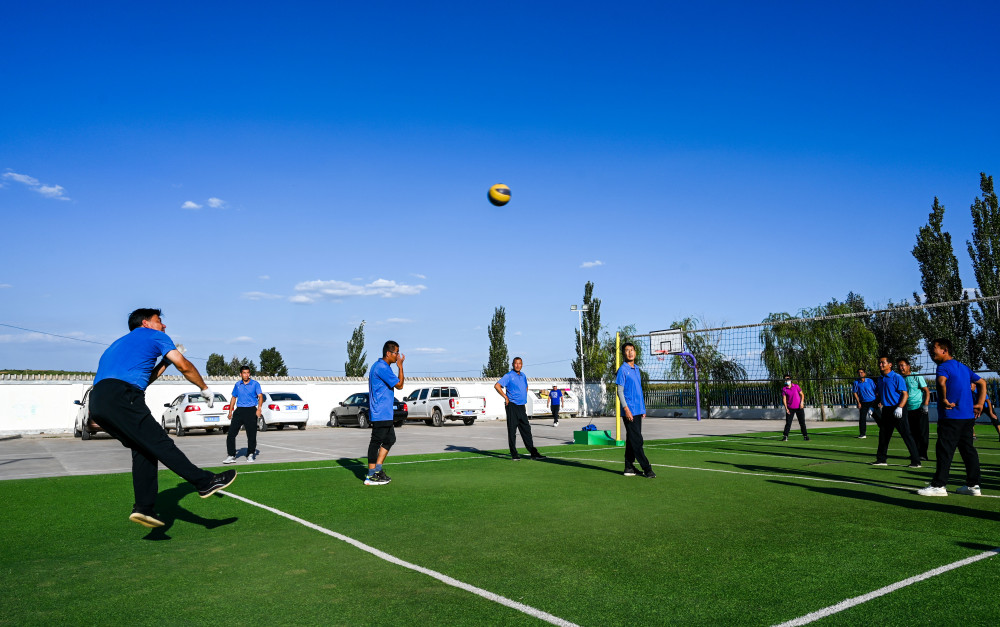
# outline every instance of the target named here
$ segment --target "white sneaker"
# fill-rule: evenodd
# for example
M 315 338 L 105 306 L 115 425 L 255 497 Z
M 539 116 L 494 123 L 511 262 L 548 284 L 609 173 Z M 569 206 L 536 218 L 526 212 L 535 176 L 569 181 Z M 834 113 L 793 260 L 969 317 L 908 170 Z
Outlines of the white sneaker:
M 256 458 L 256 454 L 248 454 L 246 458 L 247 463 L 248 462 L 255 462 Z
M 223 460 L 222 464 L 232 464 L 236 462 L 236 458 L 233 456 L 228 456 Z
M 959 487 L 956 491 L 956 493 L 961 494 L 973 496 L 982 496 L 981 490 L 979 485 L 971 486 L 966 486 L 964 485 Z
M 857 439 L 866 439 L 867 436 L 865 435 L 861 435 L 857 436 Z
M 947 491 L 945 487 L 937 487 L 929 485 L 924 488 L 917 490 L 916 494 L 923 496 L 944 497 L 948 495 Z

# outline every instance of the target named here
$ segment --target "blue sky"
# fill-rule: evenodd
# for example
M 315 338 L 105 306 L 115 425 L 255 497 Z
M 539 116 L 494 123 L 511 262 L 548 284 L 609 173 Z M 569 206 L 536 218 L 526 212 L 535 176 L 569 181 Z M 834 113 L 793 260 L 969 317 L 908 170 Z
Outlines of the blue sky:
M 772 311 L 795 311 L 856 291 L 872 303 L 908 298 L 920 283 L 911 249 L 936 195 L 943 202 L 967 286 L 975 282 L 964 250 L 981 171 L 1000 176 L 998 55 L 994 34 L 1000 11 L 995 3 L 835 3 L 513 2 L 493 6 L 464 3 L 99 3 L 95 6 L 37 2 L 5 7 L 0 24 L 0 51 L 8 61 L 0 75 L 0 213 L 6 236 L 0 250 L 0 325 L 0 368 L 94 369 L 102 347 L 124 333 L 127 313 L 138 306 L 162 307 L 169 334 L 203 360 L 212 352 L 256 358 L 262 348 L 277 346 L 295 375 L 342 375 L 350 330 L 365 319 L 370 362 L 388 337 L 401 343 L 409 374 L 476 376 L 487 359 L 487 327 L 495 306 L 507 307 L 509 351 L 523 356 L 528 376 L 569 376 L 582 286 L 592 280 L 608 327 L 633 323 L 644 333 L 693 314 L 714 325 L 758 322 Z M 487 204 L 486 189 L 499 181 L 512 187 L 512 202 L 502 209 Z M 82 342 L 25 332 L 11 326 L 87 340 Z

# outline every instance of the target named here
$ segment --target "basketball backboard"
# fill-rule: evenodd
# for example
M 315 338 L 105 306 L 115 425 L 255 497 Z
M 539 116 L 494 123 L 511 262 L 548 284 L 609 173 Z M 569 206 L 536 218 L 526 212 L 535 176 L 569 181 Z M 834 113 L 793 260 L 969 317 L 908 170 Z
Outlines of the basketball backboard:
M 652 354 L 666 354 L 684 352 L 684 346 L 683 331 L 680 329 L 670 329 L 650 332 L 650 349 Z

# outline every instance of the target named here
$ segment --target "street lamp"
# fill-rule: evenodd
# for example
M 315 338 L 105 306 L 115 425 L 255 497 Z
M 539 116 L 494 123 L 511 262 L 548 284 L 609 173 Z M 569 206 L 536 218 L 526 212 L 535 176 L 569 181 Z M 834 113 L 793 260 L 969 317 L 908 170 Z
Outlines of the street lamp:
M 584 345 L 583 342 L 582 315 L 583 312 L 589 311 L 589 305 L 584 304 L 580 306 L 575 305 L 571 305 L 570 310 L 579 312 L 580 346 L 580 357 L 581 379 L 582 388 L 583 408 L 582 416 L 586 417 L 587 413 L 586 384 L 585 379 Z

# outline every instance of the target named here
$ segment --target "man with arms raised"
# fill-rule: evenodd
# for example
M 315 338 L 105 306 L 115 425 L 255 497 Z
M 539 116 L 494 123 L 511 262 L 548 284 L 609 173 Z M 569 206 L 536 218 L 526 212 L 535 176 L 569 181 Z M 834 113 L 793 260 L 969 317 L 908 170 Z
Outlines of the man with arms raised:
M 530 425 L 527 416 L 525 407 L 527 400 L 527 382 L 526 377 L 521 371 L 524 363 L 520 357 L 515 357 L 512 362 L 512 370 L 505 374 L 494 386 L 497 392 L 504 398 L 509 448 L 512 460 L 520 460 L 516 445 L 516 432 L 519 431 L 523 442 L 533 460 L 545 459 L 534 446 Z
M 979 457 L 973 442 L 974 425 L 977 418 L 982 413 L 987 394 L 986 382 L 968 367 L 952 357 L 953 346 L 950 340 L 941 338 L 933 341 L 929 351 L 933 360 L 937 364 L 936 379 L 939 403 L 938 410 L 936 457 L 936 469 L 933 479 L 927 487 L 917 490 L 917 494 L 924 496 L 947 496 L 947 484 L 954 453 L 957 446 L 966 469 L 966 484 L 957 488 L 957 493 L 981 497 L 980 481 L 981 477 Z M 972 391 L 973 383 L 978 391 L 974 398 Z
M 644 442 L 641 431 L 642 421 L 646 412 L 643 395 L 640 368 L 635 364 L 636 352 L 635 345 L 628 341 L 622 348 L 625 361 L 620 367 L 616 376 L 617 393 L 623 415 L 626 435 L 624 476 L 634 476 L 641 474 L 647 478 L 656 478 L 651 466 L 644 453 Z M 641 473 L 633 466 L 637 460 L 642 468 Z
M 382 467 L 389 450 L 396 441 L 393 419 L 394 407 L 394 389 L 402 389 L 404 382 L 403 364 L 405 356 L 399 352 L 399 344 L 391 340 L 384 342 L 383 356 L 372 365 L 369 372 L 369 415 L 372 425 L 372 429 L 368 452 L 368 471 L 364 485 L 386 485 L 392 480 L 384 471 Z M 398 376 L 393 373 L 390 364 L 396 363 Z
M 144 389 L 162 374 L 171 362 L 189 381 L 199 387 L 210 408 L 214 398 L 196 368 L 185 358 L 166 334 L 159 309 L 137 309 L 130 314 L 128 322 L 130 333 L 116 340 L 101 356 L 89 404 L 91 418 L 110 435 L 132 450 L 132 476 L 135 502 L 129 520 L 150 528 L 164 526 L 154 510 L 158 489 L 158 461 L 194 486 L 203 499 L 231 484 L 237 478 L 235 469 L 217 475 L 198 468 L 179 449 L 152 415 L 145 402 Z

